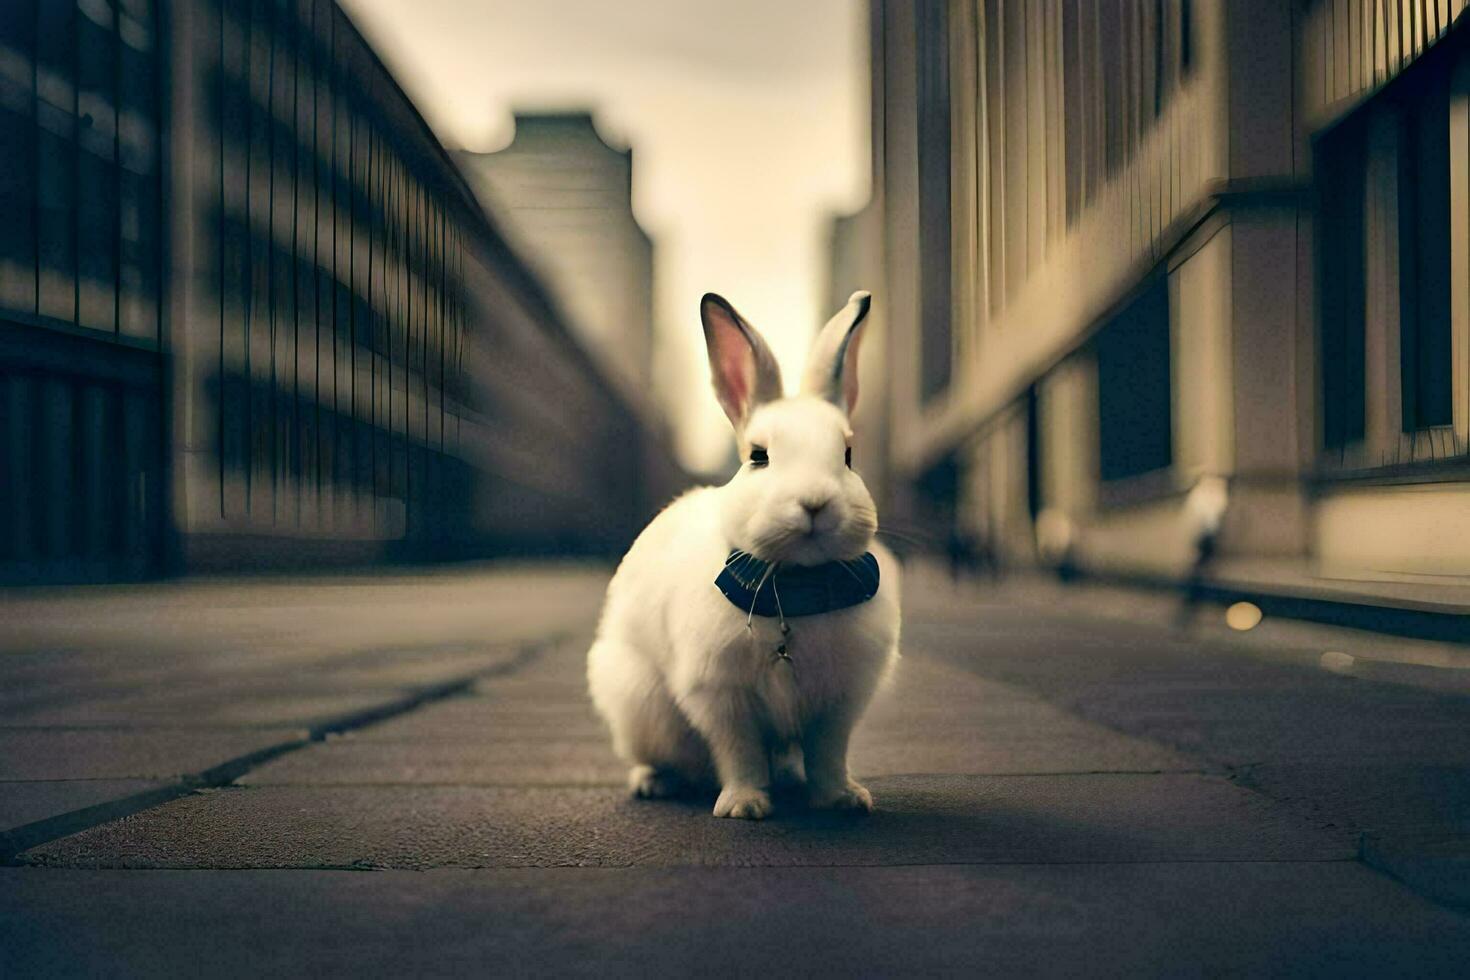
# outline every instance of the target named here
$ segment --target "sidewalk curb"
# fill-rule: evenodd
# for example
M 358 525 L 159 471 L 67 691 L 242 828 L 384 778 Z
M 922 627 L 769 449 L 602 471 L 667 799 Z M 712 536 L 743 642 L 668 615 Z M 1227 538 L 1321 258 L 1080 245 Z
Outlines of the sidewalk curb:
M 1239 601 L 1251 601 L 1270 615 L 1436 642 L 1470 645 L 1470 614 L 1400 606 L 1372 604 L 1302 595 L 1279 594 L 1223 585 L 1206 585 L 1202 595 L 1227 604 Z
M 1257 605 L 1265 615 L 1436 642 L 1470 645 L 1470 613 L 1453 606 L 1397 601 L 1366 596 L 1347 597 L 1302 591 L 1265 588 L 1242 583 L 1207 579 L 1195 592 L 1201 600 L 1227 605 L 1243 601 Z M 1184 584 L 1156 576 L 1082 572 L 1079 581 L 1183 594 Z

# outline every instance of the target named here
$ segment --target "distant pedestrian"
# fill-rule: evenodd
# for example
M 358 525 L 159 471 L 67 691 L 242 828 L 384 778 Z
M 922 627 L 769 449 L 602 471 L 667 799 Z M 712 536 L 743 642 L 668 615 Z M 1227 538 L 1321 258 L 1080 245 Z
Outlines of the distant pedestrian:
M 1192 622 L 1196 609 L 1204 594 L 1207 577 L 1216 557 L 1219 535 L 1229 503 L 1228 484 L 1224 478 L 1206 474 L 1197 481 L 1185 500 L 1184 513 L 1193 537 L 1193 554 L 1191 567 L 1185 583 L 1184 596 L 1179 612 L 1178 620 L 1180 627 L 1187 627 Z
M 1034 526 L 1038 554 L 1044 564 L 1050 567 L 1063 583 L 1069 583 L 1077 577 L 1074 552 L 1075 538 L 1073 522 L 1067 514 L 1056 508 L 1049 507 L 1042 510 L 1038 515 Z

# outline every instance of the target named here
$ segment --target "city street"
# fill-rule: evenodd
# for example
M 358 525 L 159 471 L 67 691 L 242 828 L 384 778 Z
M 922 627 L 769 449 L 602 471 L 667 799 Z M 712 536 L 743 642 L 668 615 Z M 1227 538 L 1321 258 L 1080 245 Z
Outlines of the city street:
M 635 802 L 585 695 L 583 661 L 607 571 L 584 565 L 524 565 L 294 579 L 209 580 L 63 591 L 14 591 L 0 598 L 0 851 L 0 976 L 127 975 L 748 974 L 1455 974 L 1470 960 L 1470 703 L 1457 650 L 1270 620 L 1247 635 L 1228 632 L 1217 609 L 1202 608 L 1190 633 L 1176 632 L 1164 597 L 1019 583 L 954 587 L 924 568 L 911 573 L 901 671 L 858 734 L 853 764 L 879 805 L 870 817 L 809 813 L 789 797 L 765 823 L 713 819 L 710 800 Z

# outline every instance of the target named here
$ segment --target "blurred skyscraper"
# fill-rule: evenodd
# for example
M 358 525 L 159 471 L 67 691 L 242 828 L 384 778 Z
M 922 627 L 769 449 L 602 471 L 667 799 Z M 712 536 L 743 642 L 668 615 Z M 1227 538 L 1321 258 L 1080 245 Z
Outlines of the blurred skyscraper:
M 588 112 L 516 114 L 513 143 L 494 153 L 461 153 L 460 163 L 485 205 L 551 290 L 584 343 L 634 391 L 648 391 L 653 335 L 653 243 L 634 217 L 632 206 L 633 152 L 609 146 L 599 135 Z

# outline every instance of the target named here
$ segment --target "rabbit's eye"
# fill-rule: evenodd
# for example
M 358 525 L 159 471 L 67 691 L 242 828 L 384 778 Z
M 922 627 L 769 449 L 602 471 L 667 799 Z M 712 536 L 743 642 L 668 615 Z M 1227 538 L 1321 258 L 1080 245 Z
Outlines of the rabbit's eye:
M 766 448 L 752 446 L 749 459 L 752 466 L 757 468 L 764 467 L 770 462 Z
M 845 450 L 845 463 L 848 468 L 851 468 L 852 462 L 852 450 L 851 446 L 847 446 Z

